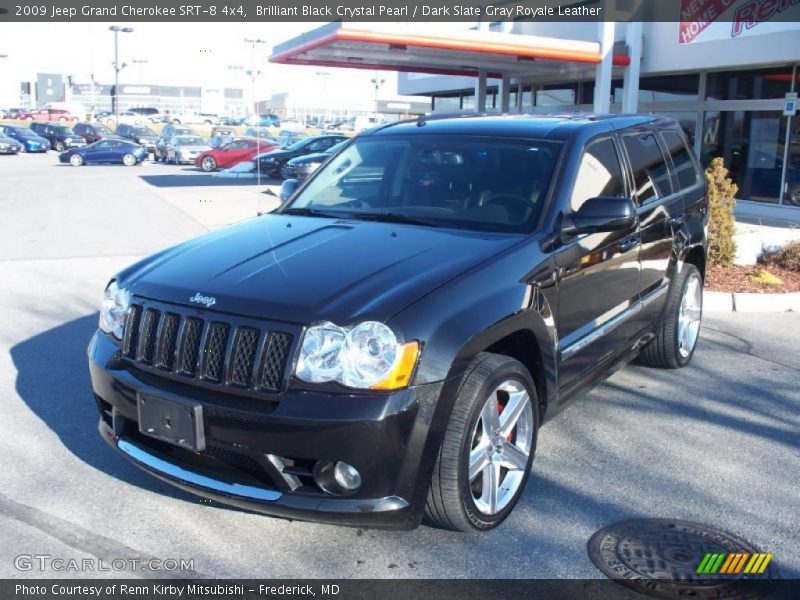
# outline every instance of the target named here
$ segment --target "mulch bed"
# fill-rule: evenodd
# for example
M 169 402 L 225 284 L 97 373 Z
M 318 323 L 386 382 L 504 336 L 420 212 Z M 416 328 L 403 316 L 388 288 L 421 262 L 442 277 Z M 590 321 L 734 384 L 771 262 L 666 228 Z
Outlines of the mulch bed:
M 800 273 L 784 269 L 771 265 L 750 265 L 748 266 L 735 266 L 730 268 L 714 267 L 709 267 L 706 276 L 705 289 L 712 291 L 735 292 L 776 293 L 796 292 L 800 291 Z M 761 270 L 765 270 L 782 280 L 785 285 L 777 286 L 771 286 L 755 283 L 748 276 L 758 274 Z

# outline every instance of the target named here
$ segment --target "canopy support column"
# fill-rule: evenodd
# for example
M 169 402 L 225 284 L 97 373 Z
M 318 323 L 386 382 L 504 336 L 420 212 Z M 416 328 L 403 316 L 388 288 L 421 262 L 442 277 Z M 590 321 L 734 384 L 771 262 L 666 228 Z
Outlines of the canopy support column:
M 598 29 L 600 46 L 601 62 L 597 64 L 596 71 L 593 112 L 598 113 L 608 113 L 610 108 L 611 84 L 615 23 L 612 21 L 600 23 Z
M 626 24 L 626 43 L 628 47 L 630 59 L 630 63 L 625 70 L 624 75 L 622 106 L 622 113 L 636 113 L 638 109 L 638 102 L 640 71 L 642 50 L 642 21 L 633 21 Z
M 510 77 L 505 74 L 500 79 L 498 88 L 499 102 L 499 107 L 500 112 L 505 113 L 509 112 L 510 108 Z
M 486 71 L 478 71 L 475 83 L 474 93 L 475 97 L 475 112 L 482 113 L 486 111 L 486 93 L 487 75 Z

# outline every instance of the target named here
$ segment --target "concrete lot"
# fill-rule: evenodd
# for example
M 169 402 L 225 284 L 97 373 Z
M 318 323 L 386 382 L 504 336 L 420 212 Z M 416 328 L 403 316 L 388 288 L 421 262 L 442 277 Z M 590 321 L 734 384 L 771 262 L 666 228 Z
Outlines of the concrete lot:
M 12 560 L 19 554 L 46 554 L 66 558 L 194 558 L 194 577 L 602 577 L 586 556 L 586 542 L 596 529 L 632 517 L 666 517 L 693 520 L 724 528 L 775 554 L 774 561 L 784 576 L 800 577 L 798 494 L 800 487 L 800 314 L 731 314 L 708 315 L 693 366 L 675 373 L 629 365 L 562 413 L 543 428 L 532 477 L 514 515 L 498 530 L 483 536 L 455 534 L 424 527 L 412 532 L 382 532 L 285 521 L 232 510 L 202 501 L 150 478 L 113 453 L 98 436 L 84 353 L 97 322 L 97 307 L 109 275 L 142 255 L 274 206 L 274 200 L 251 185 L 217 185 L 218 181 L 187 168 L 148 164 L 138 167 L 60 167 L 53 155 L 0 156 L 0 404 L 4 435 L 0 437 L 0 577 L 62 575 L 56 571 L 17 571 Z

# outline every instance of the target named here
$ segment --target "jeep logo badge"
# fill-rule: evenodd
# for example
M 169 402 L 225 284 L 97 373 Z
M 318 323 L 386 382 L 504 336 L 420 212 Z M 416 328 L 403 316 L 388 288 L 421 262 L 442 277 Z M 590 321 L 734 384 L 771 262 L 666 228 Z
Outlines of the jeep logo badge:
M 202 304 L 209 308 L 216 303 L 216 298 L 209 296 L 203 296 L 198 292 L 188 300 L 194 303 Z

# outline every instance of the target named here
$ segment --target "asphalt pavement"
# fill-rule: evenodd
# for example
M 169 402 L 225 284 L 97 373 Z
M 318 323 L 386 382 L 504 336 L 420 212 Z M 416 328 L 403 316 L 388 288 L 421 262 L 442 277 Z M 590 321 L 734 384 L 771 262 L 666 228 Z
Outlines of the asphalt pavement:
M 190 169 L 149 164 L 138 167 L 60 167 L 52 154 L 0 157 L 0 395 L 3 431 L 0 442 L 0 577 L 65 576 L 54 568 L 19 570 L 19 555 L 41 554 L 68 559 L 186 559 L 194 562 L 181 576 L 243 577 L 602 578 L 588 558 L 585 545 L 595 530 L 634 516 L 685 519 L 719 527 L 744 538 L 769 553 L 783 576 L 800 577 L 800 388 L 800 315 L 792 313 L 766 315 L 731 313 L 707 314 L 693 365 L 677 372 L 628 365 L 548 422 L 541 431 L 532 477 L 516 510 L 501 528 L 484 535 L 457 534 L 426 527 L 409 532 L 380 531 L 287 521 L 235 510 L 197 499 L 149 477 L 112 452 L 96 434 L 97 419 L 86 364 L 86 345 L 96 326 L 98 304 L 110 274 L 143 255 L 274 206 L 274 200 L 253 185 L 221 185 Z M 128 567 L 111 575 L 145 575 Z M 71 577 L 98 576 L 90 571 L 65 573 Z

